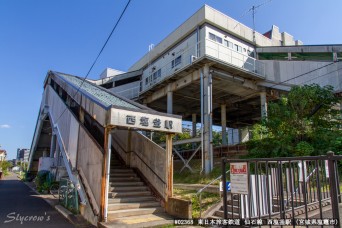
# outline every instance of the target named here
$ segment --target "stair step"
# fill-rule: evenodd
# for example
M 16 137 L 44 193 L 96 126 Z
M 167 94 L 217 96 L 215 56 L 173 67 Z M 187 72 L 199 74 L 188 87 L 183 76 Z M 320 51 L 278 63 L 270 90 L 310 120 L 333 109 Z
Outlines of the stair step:
M 108 197 L 110 198 L 114 198 L 129 197 L 147 196 L 151 196 L 151 192 L 149 191 L 134 191 L 132 192 L 112 192 L 108 193 Z
M 116 169 L 118 168 L 111 168 L 110 171 L 110 173 L 114 173 L 112 174 L 117 173 L 133 173 L 135 172 L 131 169 L 127 168 Z
M 233 205 L 234 206 L 239 206 L 239 202 L 240 201 L 236 200 L 231 201 L 233 200 L 227 200 L 227 205 L 229 206 Z
M 229 212 L 239 213 L 240 212 L 240 208 L 237 206 L 235 206 L 231 207 L 233 206 L 228 206 L 227 209 L 228 213 Z
M 111 180 L 109 181 L 113 183 L 116 182 L 127 182 L 125 183 L 132 182 L 139 182 L 140 180 L 140 178 L 138 177 L 113 177 L 108 180 Z
M 108 203 L 125 203 L 134 202 L 136 203 L 150 201 L 155 201 L 156 199 L 152 196 L 133 196 L 131 197 L 115 198 L 109 198 Z
M 111 187 L 109 188 L 111 192 L 130 192 L 143 191 L 148 190 L 148 187 L 146 186 L 119 186 L 117 187 Z
M 129 209 L 125 210 L 109 211 L 108 212 L 107 217 L 108 215 L 108 219 L 113 219 L 130 216 L 145 215 L 160 212 L 164 212 L 164 209 L 161 207 L 155 207 L 151 208 L 147 208 Z
M 112 173 L 111 172 L 110 177 L 136 177 L 138 176 L 134 173 Z
M 108 210 L 111 211 L 117 210 L 130 209 L 146 208 L 155 207 L 160 207 L 160 206 L 159 202 L 155 201 L 144 201 L 146 202 L 134 203 L 109 203 L 108 206 Z
M 153 227 L 173 227 L 174 223 L 174 218 L 165 213 L 155 213 L 157 214 L 142 215 L 125 217 L 116 219 L 112 220 L 114 221 L 102 222 L 98 223 L 98 227 L 101 228 L 106 228 L 127 227 L 132 228 Z
M 240 218 L 240 214 L 236 213 L 234 213 L 228 212 L 228 219 L 233 218 Z M 223 218 L 224 216 L 224 211 L 220 210 L 218 212 L 217 210 L 214 214 L 214 216 L 217 216 Z
M 115 187 L 126 186 L 124 187 L 133 186 L 144 186 L 144 183 L 140 181 L 122 181 L 118 182 L 110 182 L 110 186 Z

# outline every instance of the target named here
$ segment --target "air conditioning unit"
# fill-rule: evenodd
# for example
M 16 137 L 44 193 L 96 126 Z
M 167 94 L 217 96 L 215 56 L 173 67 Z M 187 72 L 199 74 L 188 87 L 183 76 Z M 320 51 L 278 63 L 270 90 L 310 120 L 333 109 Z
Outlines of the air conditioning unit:
M 197 56 L 191 55 L 190 58 L 190 64 L 192 64 L 197 58 Z

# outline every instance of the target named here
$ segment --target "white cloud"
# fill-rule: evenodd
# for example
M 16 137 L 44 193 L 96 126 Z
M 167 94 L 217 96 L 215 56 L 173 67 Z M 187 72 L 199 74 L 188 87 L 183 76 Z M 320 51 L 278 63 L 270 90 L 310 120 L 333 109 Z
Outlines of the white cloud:
M 4 125 L 0 125 L 0 128 L 11 128 L 11 126 L 7 124 L 2 124 Z

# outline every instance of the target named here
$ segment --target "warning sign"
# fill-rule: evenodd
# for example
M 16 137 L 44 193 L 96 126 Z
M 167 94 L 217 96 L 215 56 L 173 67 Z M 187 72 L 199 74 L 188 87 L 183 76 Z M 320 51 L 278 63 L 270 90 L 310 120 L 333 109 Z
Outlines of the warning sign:
M 231 163 L 230 166 L 230 179 L 231 185 L 230 183 L 231 191 L 232 193 L 241 194 L 248 194 L 248 167 L 247 162 L 242 162 L 238 163 Z

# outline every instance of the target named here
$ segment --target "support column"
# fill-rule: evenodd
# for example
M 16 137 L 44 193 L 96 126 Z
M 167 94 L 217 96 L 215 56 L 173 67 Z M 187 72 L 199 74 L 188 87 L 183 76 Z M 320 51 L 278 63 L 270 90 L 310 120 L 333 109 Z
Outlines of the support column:
M 267 118 L 267 104 L 266 93 L 267 92 L 264 91 L 260 92 L 260 96 L 261 108 L 261 117 L 262 119 Z
M 196 114 L 192 114 L 192 138 L 195 138 L 196 136 L 196 125 L 197 123 Z
M 227 125 L 226 116 L 226 106 L 227 105 L 223 104 L 221 106 L 221 117 L 222 133 L 222 145 L 227 145 L 227 129 L 226 131 L 227 126 L 225 125 Z
M 241 136 L 240 140 L 242 140 L 239 142 L 243 143 L 249 141 L 250 137 L 249 136 L 249 128 L 248 126 L 240 129 L 241 131 L 240 138 Z
M 213 152 L 212 139 L 212 78 L 209 70 L 209 66 L 208 64 L 204 66 L 203 71 L 203 98 L 202 96 L 203 102 L 203 115 L 204 113 L 203 120 L 204 121 L 203 144 L 202 144 L 204 151 L 204 168 L 205 174 L 206 174 L 210 173 L 213 168 L 213 157 L 212 150 Z
M 165 176 L 166 182 L 166 203 L 168 200 L 168 198 L 173 196 L 173 165 L 172 146 L 172 134 L 167 134 L 166 137 L 166 154 L 165 158 L 166 168 Z
M 109 182 L 110 172 L 111 151 L 112 139 L 112 130 L 109 128 L 105 128 L 104 149 L 104 154 L 102 176 L 101 191 L 102 195 L 101 200 L 101 217 L 102 221 L 107 222 L 108 204 Z
M 172 91 L 168 91 L 167 94 L 167 113 L 172 114 L 173 112 L 173 93 Z
M 54 134 L 53 133 L 51 139 L 50 154 L 50 158 L 53 158 L 54 156 L 54 155 L 56 148 L 56 135 Z

